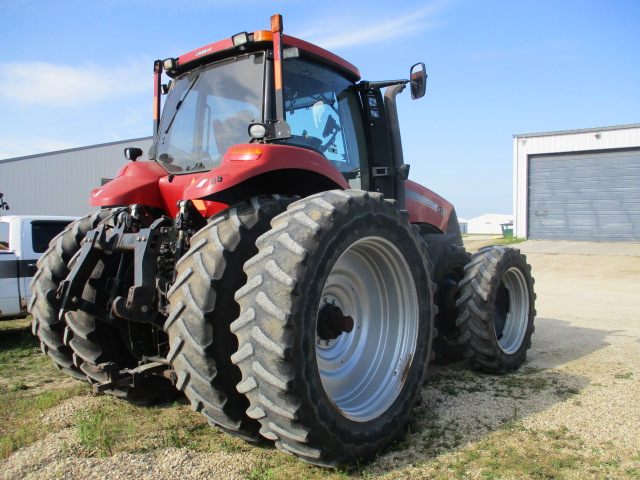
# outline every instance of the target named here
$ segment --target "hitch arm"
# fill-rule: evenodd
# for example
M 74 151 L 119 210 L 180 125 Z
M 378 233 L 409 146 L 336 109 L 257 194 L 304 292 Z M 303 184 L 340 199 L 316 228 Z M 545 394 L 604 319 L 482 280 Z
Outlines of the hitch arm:
M 119 296 L 114 299 L 112 308 L 117 316 L 137 322 L 147 322 L 152 321 L 157 312 L 154 305 L 156 297 L 156 284 L 157 260 L 162 244 L 162 235 L 160 231 L 160 226 L 167 222 L 167 218 L 159 218 L 148 228 L 142 229 L 137 233 L 133 233 L 122 235 L 119 245 L 119 250 L 134 252 L 134 285 L 129 288 L 127 298 Z
M 82 308 L 91 311 L 91 306 L 87 302 L 82 300 L 82 294 L 85 286 L 97 264 L 103 252 L 99 245 L 109 243 L 106 239 L 105 226 L 100 226 L 95 230 L 88 232 L 82 243 L 80 254 L 73 268 L 67 277 L 60 284 L 57 290 L 49 290 L 46 295 L 50 304 L 58 307 L 61 316 L 67 311 L 75 311 L 79 309 L 81 303 L 85 304 Z

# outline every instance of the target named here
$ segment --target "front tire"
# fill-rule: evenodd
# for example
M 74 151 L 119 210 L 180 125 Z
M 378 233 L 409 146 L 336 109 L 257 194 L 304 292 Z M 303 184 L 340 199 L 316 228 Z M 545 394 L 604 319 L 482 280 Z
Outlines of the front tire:
M 534 281 L 531 275 L 531 267 L 527 262 L 525 256 L 516 249 L 497 246 L 489 246 L 481 249 L 473 255 L 471 261 L 465 268 L 465 278 L 460 282 L 461 294 L 457 302 L 460 313 L 457 322 L 461 334 L 460 339 L 464 347 L 464 354 L 473 369 L 480 370 L 491 373 L 503 373 L 519 368 L 526 359 L 527 350 L 531 347 L 531 337 L 534 331 L 535 304 Z
M 243 373 L 237 390 L 246 394 L 251 403 L 247 414 L 260 422 L 262 435 L 275 441 L 278 448 L 311 463 L 328 466 L 354 464 L 362 459 L 368 459 L 395 439 L 402 431 L 420 394 L 431 352 L 434 308 L 432 300 L 435 286 L 431 280 L 428 252 L 417 233 L 393 203 L 383 199 L 382 195 L 358 191 L 329 191 L 299 200 L 272 221 L 272 229 L 258 240 L 259 253 L 246 263 L 247 283 L 236 295 L 242 314 L 230 327 L 239 340 L 239 349 L 231 358 Z

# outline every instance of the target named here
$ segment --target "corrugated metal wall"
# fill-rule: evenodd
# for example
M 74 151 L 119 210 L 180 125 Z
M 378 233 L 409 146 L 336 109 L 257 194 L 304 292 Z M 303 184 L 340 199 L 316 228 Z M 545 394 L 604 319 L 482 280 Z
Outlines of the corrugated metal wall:
M 127 163 L 123 153 L 125 147 L 141 147 L 145 153 L 142 158 L 145 158 L 152 143 L 151 137 L 143 138 L 88 147 L 4 160 L 0 160 L 0 192 L 4 193 L 4 199 L 10 206 L 10 210 L 5 213 L 16 215 L 58 215 L 83 216 L 96 209 L 88 204 L 91 191 L 102 185 L 102 179 L 112 179 L 120 168 Z
M 529 158 L 529 239 L 540 239 L 619 241 L 640 241 L 640 149 L 620 151 L 608 151 L 596 153 L 544 155 Z
M 542 155 L 586 154 L 596 152 L 606 154 L 622 149 L 640 149 L 640 124 L 614 126 L 568 131 L 549 132 L 533 134 L 514 135 L 514 196 L 515 236 L 522 238 L 529 238 L 529 226 L 530 220 L 535 228 L 535 219 L 530 219 L 530 192 L 532 188 L 545 188 L 540 185 L 534 186 L 529 183 L 539 181 L 530 177 L 530 162 Z M 576 173 L 582 166 L 573 165 Z M 600 236 L 596 235 L 589 240 L 599 240 Z

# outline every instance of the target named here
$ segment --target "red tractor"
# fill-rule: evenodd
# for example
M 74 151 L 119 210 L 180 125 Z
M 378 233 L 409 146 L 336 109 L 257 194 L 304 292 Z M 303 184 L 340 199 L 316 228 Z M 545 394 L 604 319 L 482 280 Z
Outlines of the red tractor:
M 282 34 L 282 17 L 275 15 L 269 31 L 244 32 L 175 58 L 155 62 L 154 142 L 147 161 L 136 161 L 143 151 L 133 148 L 124 150 L 129 162 L 110 183 L 92 192 L 91 205 L 103 208 L 76 222 L 55 239 L 41 260 L 32 287 L 33 331 L 57 366 L 76 378 L 91 382 L 96 390 L 132 399 L 151 399 L 179 389 L 210 424 L 248 441 L 271 440 L 281 449 L 317 465 L 344 465 L 371 457 L 402 433 L 420 394 L 430 360 L 467 360 L 473 368 L 497 373 L 517 368 L 524 361 L 533 329 L 535 295 L 529 265 L 517 250 L 491 246 L 471 256 L 464 249 L 454 207 L 435 193 L 407 179 L 410 165 L 404 164 L 395 99 L 408 83 L 413 99 L 424 96 L 427 75 L 421 62 L 411 69 L 410 80 L 362 81 L 357 67 L 320 47 Z M 162 85 L 163 71 L 172 81 Z M 167 94 L 161 113 L 161 94 Z

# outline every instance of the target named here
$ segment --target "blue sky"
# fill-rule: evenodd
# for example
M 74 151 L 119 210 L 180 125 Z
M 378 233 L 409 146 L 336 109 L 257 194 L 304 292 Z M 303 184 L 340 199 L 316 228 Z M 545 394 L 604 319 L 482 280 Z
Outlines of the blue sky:
M 412 102 L 407 92 L 398 100 L 406 162 L 411 164 L 411 178 L 441 194 L 456 205 L 459 216 L 469 218 L 485 213 L 512 213 L 513 134 L 640 123 L 640 0 L 535 0 L 450 0 L 393 2 L 373 0 L 362 2 L 337 1 L 179 0 L 124 0 L 76 1 L 0 0 L 0 159 L 151 135 L 152 60 L 176 56 L 242 31 L 269 29 L 269 16 L 280 12 L 284 17 L 285 32 L 323 46 L 358 66 L 365 80 L 406 78 L 410 64 L 424 60 L 429 76 L 426 98 Z

